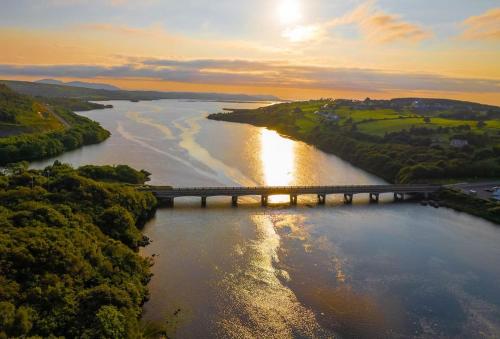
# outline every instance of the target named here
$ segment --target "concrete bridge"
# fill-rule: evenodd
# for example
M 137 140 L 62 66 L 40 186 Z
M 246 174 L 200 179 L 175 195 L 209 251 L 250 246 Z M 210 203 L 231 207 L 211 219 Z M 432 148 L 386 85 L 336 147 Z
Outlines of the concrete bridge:
M 371 202 L 375 203 L 379 201 L 380 194 L 389 193 L 394 194 L 395 201 L 401 201 L 405 199 L 405 195 L 420 195 L 426 198 L 431 194 L 440 190 L 442 186 L 438 185 L 360 185 L 358 186 L 273 186 L 251 187 L 196 187 L 176 188 L 164 186 L 145 186 L 140 189 L 152 192 L 158 200 L 167 206 L 173 207 L 175 198 L 186 197 L 197 197 L 201 198 L 201 206 L 206 207 L 208 197 L 216 197 L 224 196 L 231 197 L 232 205 L 237 206 L 239 197 L 246 196 L 261 196 L 261 206 L 267 206 L 269 196 L 278 195 L 289 195 L 291 205 L 297 205 L 297 200 L 299 195 L 316 195 L 318 199 L 318 204 L 325 204 L 327 195 L 339 194 L 344 196 L 344 203 L 351 204 L 356 194 L 368 194 Z

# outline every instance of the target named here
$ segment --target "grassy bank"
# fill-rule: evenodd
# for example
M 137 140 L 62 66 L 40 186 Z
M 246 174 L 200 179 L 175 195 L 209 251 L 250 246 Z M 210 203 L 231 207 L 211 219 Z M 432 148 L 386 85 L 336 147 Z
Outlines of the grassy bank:
M 446 207 L 480 217 L 486 219 L 500 225 L 500 203 L 493 201 L 486 201 L 453 189 L 445 189 L 435 196 L 437 200 L 439 200 L 440 204 Z

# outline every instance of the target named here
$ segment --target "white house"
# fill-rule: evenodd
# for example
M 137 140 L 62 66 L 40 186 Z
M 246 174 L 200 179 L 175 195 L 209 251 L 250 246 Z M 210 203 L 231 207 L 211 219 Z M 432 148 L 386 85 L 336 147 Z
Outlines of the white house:
M 319 115 L 325 119 L 331 121 L 337 121 L 340 119 L 338 115 L 334 114 L 329 113 L 331 112 L 323 111 L 316 111 L 315 114 Z

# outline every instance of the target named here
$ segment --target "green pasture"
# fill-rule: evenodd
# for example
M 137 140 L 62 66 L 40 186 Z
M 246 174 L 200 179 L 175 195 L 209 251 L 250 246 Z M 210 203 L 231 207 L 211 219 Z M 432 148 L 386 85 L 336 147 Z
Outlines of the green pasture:
M 472 130 L 480 131 L 483 130 L 487 131 L 492 130 L 500 130 L 500 121 L 496 120 L 492 120 L 486 121 L 486 127 L 482 129 L 478 129 L 476 121 L 472 121 L 456 120 L 440 118 L 431 118 L 431 123 L 426 123 L 423 118 L 404 118 L 402 119 L 389 119 L 367 122 L 358 124 L 358 130 L 363 133 L 374 135 L 382 136 L 386 133 L 397 132 L 404 129 L 408 130 L 414 127 L 436 128 L 441 127 L 456 127 L 466 125 L 470 126 Z

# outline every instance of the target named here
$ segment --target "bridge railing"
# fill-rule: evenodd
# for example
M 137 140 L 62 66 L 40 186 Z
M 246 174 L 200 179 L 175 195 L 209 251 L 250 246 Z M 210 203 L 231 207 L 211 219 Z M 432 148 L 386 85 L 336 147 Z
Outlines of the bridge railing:
M 155 186 L 150 186 L 145 189 L 157 194 L 166 195 L 193 195 L 197 196 L 210 195 L 233 195 L 286 194 L 331 194 L 352 193 L 356 194 L 361 193 L 388 193 L 392 192 L 399 193 L 403 192 L 407 193 L 428 192 L 433 192 L 438 190 L 442 187 L 438 185 L 343 185 L 336 186 L 282 186 L 238 187 L 189 187 L 179 188 Z

